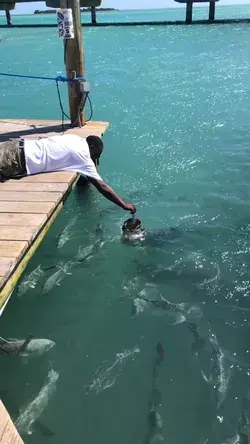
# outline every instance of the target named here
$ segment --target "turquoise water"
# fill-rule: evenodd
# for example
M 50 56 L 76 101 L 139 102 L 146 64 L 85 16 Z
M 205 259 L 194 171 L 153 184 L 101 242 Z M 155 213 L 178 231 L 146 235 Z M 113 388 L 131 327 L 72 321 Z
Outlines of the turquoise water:
M 249 293 L 250 289 L 249 190 L 250 53 L 250 31 L 246 24 L 216 26 L 111 28 L 83 30 L 87 76 L 91 83 L 95 120 L 106 120 L 112 123 L 104 138 L 105 148 L 100 167 L 102 178 L 127 200 L 135 203 L 144 226 L 154 235 L 156 229 L 167 229 L 148 245 L 127 245 L 120 241 L 120 227 L 127 216 L 122 210 L 102 211 L 114 207 L 92 188 L 75 190 L 26 270 L 1 319 L 1 336 L 24 338 L 29 334 L 54 341 L 55 345 L 48 353 L 36 358 L 0 356 L 1 381 L 0 393 L 14 420 L 39 393 L 51 368 L 59 375 L 53 395 L 50 391 L 46 406 L 44 389 L 37 400 L 38 414 L 31 435 L 26 434 L 31 429 L 23 425 L 20 430 L 26 443 L 93 443 L 113 444 L 163 442 L 177 444 L 221 444 L 236 436 L 243 397 L 248 401 L 250 361 L 249 354 Z M 1 29 L 0 71 L 50 75 L 64 72 L 62 46 L 55 29 Z M 49 82 L 4 79 L 0 80 L 0 118 L 60 118 L 55 86 Z M 159 300 L 161 296 L 173 303 L 183 303 L 169 312 L 137 297 Z M 164 348 L 164 358 L 158 367 L 156 380 L 151 380 L 157 342 Z M 149 400 L 161 417 L 154 426 L 148 422 Z M 152 381 L 157 390 L 157 402 L 152 397 Z M 62 94 L 66 104 L 66 89 L 62 85 Z M 241 419 L 241 431 L 248 432 Z M 59 270 L 53 281 L 47 279 Z M 241 8 L 228 8 L 233 13 Z M 34 403 L 30 414 L 34 418 Z

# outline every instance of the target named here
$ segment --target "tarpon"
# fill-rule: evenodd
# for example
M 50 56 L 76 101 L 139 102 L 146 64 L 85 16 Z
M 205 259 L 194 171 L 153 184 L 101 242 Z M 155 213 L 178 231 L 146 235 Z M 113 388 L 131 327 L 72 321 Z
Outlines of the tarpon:
M 215 334 L 211 334 L 207 340 L 200 336 L 197 324 L 193 323 L 189 323 L 188 326 L 189 330 L 193 333 L 194 338 L 194 342 L 192 346 L 192 349 L 198 357 L 200 362 L 202 376 L 205 381 L 212 384 L 215 389 L 216 401 L 217 409 L 219 409 L 224 401 L 231 375 L 231 370 L 227 364 L 227 355 L 220 347 Z
M 58 381 L 59 374 L 52 369 L 51 369 L 48 374 L 47 380 L 42 388 L 38 394 L 28 405 L 24 407 L 20 410 L 20 414 L 15 422 L 16 427 L 21 434 L 32 434 L 32 427 L 34 423 L 38 420 L 47 406 L 51 395 L 55 392 L 57 379 Z M 41 426 L 44 431 L 45 427 Z
M 73 261 L 69 261 L 59 267 L 59 269 L 47 279 L 43 287 L 43 293 L 46 293 L 56 286 L 60 285 L 60 283 L 64 278 L 66 275 L 70 275 L 69 271 L 72 267 L 74 264 L 74 262 Z
M 183 312 L 185 305 L 182 303 L 173 303 L 167 300 L 161 296 L 161 299 L 159 300 L 152 300 L 146 297 L 139 295 L 137 295 L 136 298 L 144 301 L 149 304 L 151 304 L 158 309 L 165 311 L 165 310 L 168 311 Z
M 116 380 L 122 369 L 123 364 L 131 357 L 134 357 L 134 355 L 140 353 L 140 349 L 137 345 L 131 349 L 127 349 L 120 353 L 116 353 L 116 358 L 112 365 L 108 367 L 104 368 L 105 367 L 99 367 L 95 373 L 93 380 L 85 386 L 85 394 L 87 394 L 91 391 L 95 391 L 97 394 L 105 390 L 111 388 L 115 384 Z
M 138 244 L 144 246 L 161 248 L 161 247 L 175 239 L 181 237 L 181 231 L 177 228 L 171 227 L 167 228 L 152 230 L 146 230 L 143 228 L 139 228 L 134 231 L 128 232 L 124 232 L 122 238 L 124 242 L 134 244 Z
M 40 356 L 44 354 L 50 350 L 56 344 L 52 340 L 46 339 L 32 339 L 32 336 L 25 339 L 27 340 L 21 339 L 10 338 L 6 339 L 0 338 L 0 352 L 10 355 L 29 356 Z
M 156 355 L 153 366 L 152 377 L 152 388 L 149 402 L 148 421 L 148 431 L 144 440 L 144 444 L 152 444 L 161 443 L 165 441 L 163 434 L 163 422 L 159 410 L 161 406 L 161 394 L 157 386 L 158 369 L 160 365 L 164 358 L 164 350 L 162 344 L 159 342 L 156 347 Z
M 69 222 L 63 230 L 61 234 L 59 235 L 58 240 L 58 248 L 62 248 L 65 244 L 65 243 L 69 241 L 72 236 L 72 228 L 75 224 L 78 216 L 74 216 Z

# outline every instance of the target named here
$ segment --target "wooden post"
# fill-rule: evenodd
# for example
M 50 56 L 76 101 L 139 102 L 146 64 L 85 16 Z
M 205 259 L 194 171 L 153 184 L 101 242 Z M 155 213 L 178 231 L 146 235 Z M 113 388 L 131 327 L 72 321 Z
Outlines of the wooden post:
M 80 0 L 60 0 L 60 5 L 61 9 L 72 8 L 72 14 L 74 30 L 74 39 L 64 39 L 64 48 L 66 71 L 67 78 L 80 77 L 84 76 L 84 60 L 83 51 L 82 30 L 81 21 Z M 73 127 L 79 126 L 78 119 L 78 110 L 82 95 L 79 82 L 68 82 L 68 91 L 71 125 Z M 85 121 L 85 114 L 82 112 L 81 119 L 81 125 L 84 125 Z
M 10 12 L 9 10 L 5 10 L 6 18 L 8 27 L 9 26 L 13 25 L 12 24 L 12 21 Z
M 91 16 L 92 24 L 97 24 L 96 15 L 96 10 L 95 6 L 91 6 Z
M 192 17 L 193 7 L 193 3 L 189 1 L 188 1 L 186 5 L 186 22 L 187 24 L 191 24 L 192 22 Z
M 209 6 L 209 20 L 212 21 L 214 20 L 215 16 L 215 1 L 210 1 Z

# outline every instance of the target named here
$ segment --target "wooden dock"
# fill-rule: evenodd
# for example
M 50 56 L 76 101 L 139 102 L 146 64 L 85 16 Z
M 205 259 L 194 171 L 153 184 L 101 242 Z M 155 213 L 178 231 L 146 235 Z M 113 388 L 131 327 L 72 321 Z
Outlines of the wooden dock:
M 19 435 L 10 417 L 1 400 L 0 401 L 0 444 L 24 444 L 23 441 Z
M 205 19 L 193 20 L 192 22 L 183 20 L 163 21 L 157 21 L 119 22 L 99 22 L 94 24 L 92 23 L 83 23 L 81 24 L 83 28 L 87 28 L 100 27 L 100 28 L 107 27 L 120 27 L 155 26 L 183 26 L 192 24 L 195 25 L 208 25 L 235 24 L 250 24 L 250 18 L 230 18 L 226 19 L 220 18 L 218 19 L 210 20 Z M 4 24 L 0 24 L 0 29 L 3 28 L 54 28 L 58 27 L 57 23 L 41 23 L 33 24 L 35 23 L 23 24 L 19 23 L 17 24 L 13 23 L 11 26 Z
M 10 296 L 29 261 L 62 208 L 65 201 L 77 182 L 79 176 L 73 172 L 54 172 L 23 177 L 18 180 L 9 180 L 0 184 L 0 316 Z M 15 138 L 33 138 L 44 137 L 55 134 L 63 134 L 62 127 L 58 121 L 25 120 L 0 120 L 0 142 Z M 89 122 L 81 128 L 70 128 L 69 124 L 65 125 L 64 134 L 76 134 L 86 137 L 91 134 L 101 137 L 109 125 L 105 122 Z

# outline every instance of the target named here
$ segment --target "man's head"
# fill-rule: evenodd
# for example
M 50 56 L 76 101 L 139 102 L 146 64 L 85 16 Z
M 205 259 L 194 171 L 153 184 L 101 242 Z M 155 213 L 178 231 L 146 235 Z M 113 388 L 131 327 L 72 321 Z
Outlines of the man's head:
M 95 164 L 95 165 L 99 165 L 99 159 L 103 150 L 103 143 L 100 137 L 93 135 L 91 135 L 87 137 L 86 140 L 88 144 L 91 158 Z

